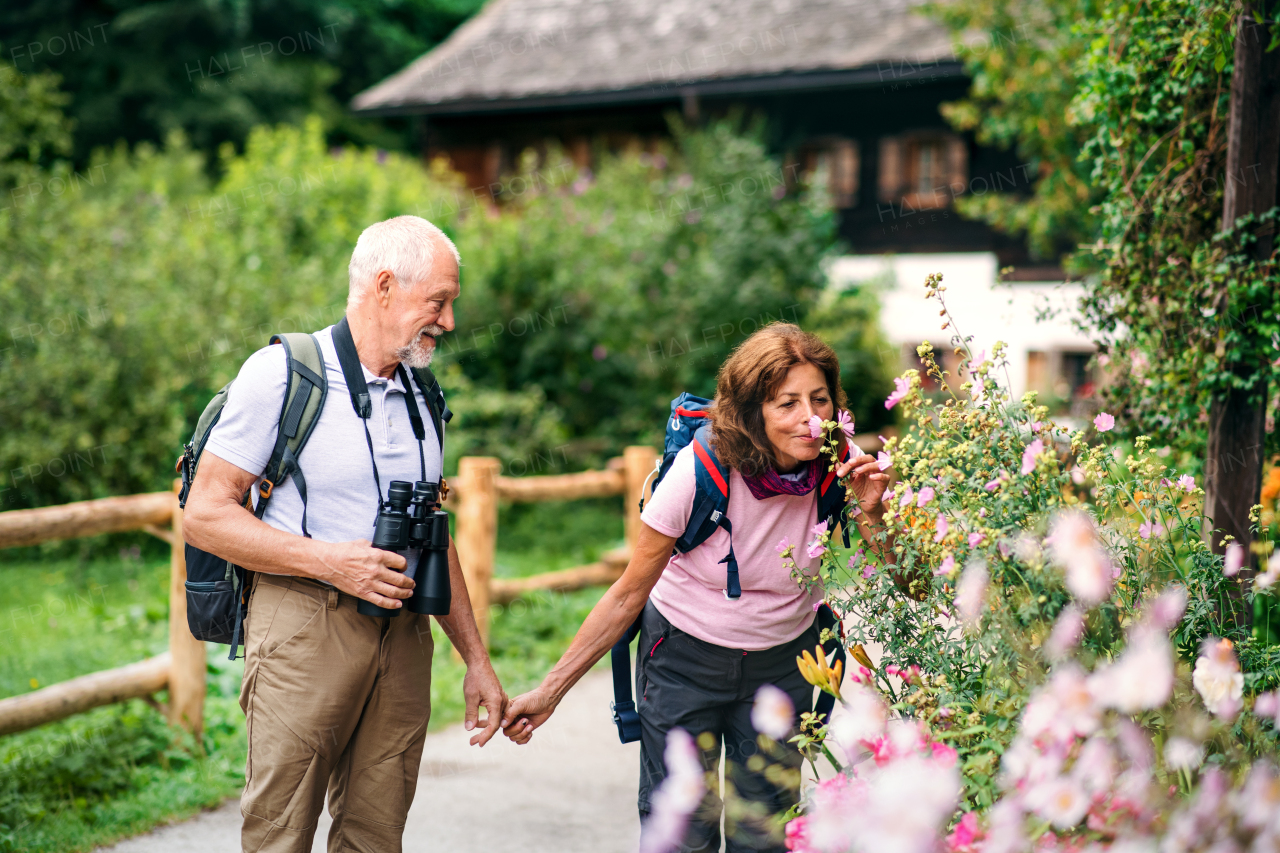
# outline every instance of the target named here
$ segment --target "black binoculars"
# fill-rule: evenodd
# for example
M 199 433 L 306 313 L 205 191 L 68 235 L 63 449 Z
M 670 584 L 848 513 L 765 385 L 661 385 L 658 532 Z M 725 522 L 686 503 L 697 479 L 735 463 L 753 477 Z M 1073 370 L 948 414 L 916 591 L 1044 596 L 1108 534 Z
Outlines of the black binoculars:
M 410 598 L 404 602 L 404 607 L 413 613 L 442 616 L 450 613 L 451 592 L 448 561 L 448 514 L 440 510 L 439 484 L 419 481 L 411 485 L 408 481 L 392 481 L 389 486 L 387 503 L 379 508 L 372 547 L 395 552 L 421 548 L 415 576 L 415 587 Z M 395 617 L 400 609 L 387 609 L 361 599 L 356 608 L 361 615 Z

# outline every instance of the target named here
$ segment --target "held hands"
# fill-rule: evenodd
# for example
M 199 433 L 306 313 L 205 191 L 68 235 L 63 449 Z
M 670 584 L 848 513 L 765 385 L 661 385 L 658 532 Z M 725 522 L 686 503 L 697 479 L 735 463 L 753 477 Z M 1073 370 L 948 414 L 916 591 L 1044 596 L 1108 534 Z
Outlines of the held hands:
M 499 726 L 505 715 L 510 702 L 491 666 L 487 662 L 482 666 L 469 666 L 463 682 L 465 705 L 465 719 L 464 728 L 468 731 L 474 731 L 478 726 L 482 729 L 470 739 L 470 744 L 482 747 L 497 733 Z M 479 706 L 485 706 L 487 718 L 478 720 Z
M 854 457 L 836 467 L 836 477 L 844 477 L 852 471 L 853 476 L 849 484 L 848 496 L 851 503 L 856 500 L 860 508 L 870 519 L 878 519 L 883 515 L 884 509 L 882 502 L 883 495 L 890 478 L 888 474 L 880 470 L 876 458 L 865 453 Z
M 320 555 L 323 574 L 317 573 L 318 577 L 331 583 L 340 590 L 384 608 L 401 608 L 403 599 L 409 598 L 415 585 L 413 579 L 402 573 L 408 564 L 405 557 L 397 553 L 371 547 L 370 541 L 364 539 L 341 543 L 318 543 L 325 546 Z
M 517 744 L 527 744 L 535 730 L 547 721 L 554 711 L 559 702 L 550 693 L 540 686 L 529 692 L 521 695 L 512 700 L 503 717 L 502 723 L 504 734 Z

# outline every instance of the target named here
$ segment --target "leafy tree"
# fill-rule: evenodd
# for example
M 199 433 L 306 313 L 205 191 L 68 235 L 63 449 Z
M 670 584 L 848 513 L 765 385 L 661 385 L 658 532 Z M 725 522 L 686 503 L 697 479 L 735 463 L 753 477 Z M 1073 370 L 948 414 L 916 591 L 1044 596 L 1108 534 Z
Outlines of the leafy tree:
M 106 4 L 67 0 L 25 0 L 0 6 L 0 42 L 4 59 L 25 75 L 50 69 L 60 74 L 71 97 L 68 113 L 76 120 L 75 161 L 83 167 L 94 148 L 116 143 L 161 142 L 174 130 L 183 130 L 193 146 L 211 155 L 226 141 L 242 147 L 253 126 L 284 121 L 300 123 L 309 113 L 323 116 L 330 143 L 351 142 L 403 149 L 411 144 L 407 120 L 369 120 L 350 116 L 345 107 L 354 94 L 393 73 L 435 45 L 479 7 L 483 0 L 272 0 L 174 0 L 164 3 L 128 0 Z
M 943 115 L 959 130 L 973 131 L 981 144 L 1015 149 L 1037 176 L 1032 194 L 991 193 L 957 199 L 958 211 L 1013 235 L 1024 236 L 1034 256 L 1055 260 L 1069 254 L 1078 243 L 1093 241 L 1097 221 L 1090 207 L 1100 196 L 1090 179 L 1090 167 L 1079 156 L 1088 133 L 1073 125 L 1073 101 L 1078 88 L 1076 66 L 1089 48 L 1092 36 L 1089 22 L 1099 17 L 1101 0 L 1013 0 L 957 0 L 931 5 L 930 12 L 952 30 L 957 52 L 973 82 L 966 98 L 942 106 Z

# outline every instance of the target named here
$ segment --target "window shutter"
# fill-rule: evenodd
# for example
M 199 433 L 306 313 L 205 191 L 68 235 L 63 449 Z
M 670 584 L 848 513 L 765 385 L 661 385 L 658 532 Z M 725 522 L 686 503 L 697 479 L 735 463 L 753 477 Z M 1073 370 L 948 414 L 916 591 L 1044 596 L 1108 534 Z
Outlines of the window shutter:
M 880 201 L 897 202 L 901 196 L 905 183 L 903 140 L 898 137 L 881 137 L 879 146 L 878 187 Z
M 968 146 L 963 137 L 951 135 L 946 138 L 947 173 L 951 199 L 966 192 L 969 177 L 968 170 Z

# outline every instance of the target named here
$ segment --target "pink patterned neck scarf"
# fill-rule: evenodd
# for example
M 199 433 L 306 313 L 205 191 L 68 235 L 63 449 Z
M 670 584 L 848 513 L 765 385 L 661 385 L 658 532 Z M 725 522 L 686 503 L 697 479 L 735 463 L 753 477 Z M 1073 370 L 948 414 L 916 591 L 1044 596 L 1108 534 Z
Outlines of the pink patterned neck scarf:
M 750 476 L 742 474 L 743 479 L 754 497 L 759 500 L 779 495 L 804 495 L 816 488 L 820 469 L 819 460 L 812 460 L 799 470 L 799 478 L 793 479 L 784 478 L 770 465 L 762 476 Z

